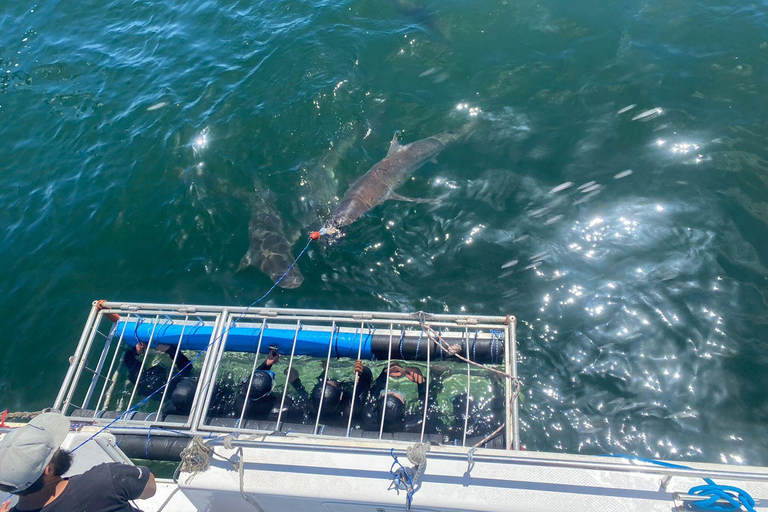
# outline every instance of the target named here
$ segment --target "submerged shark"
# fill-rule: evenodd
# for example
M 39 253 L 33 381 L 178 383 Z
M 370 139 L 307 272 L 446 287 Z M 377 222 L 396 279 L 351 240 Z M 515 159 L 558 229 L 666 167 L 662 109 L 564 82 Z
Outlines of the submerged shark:
M 251 215 L 249 225 L 249 231 L 250 243 L 248 252 L 244 255 L 237 270 L 240 271 L 250 266 L 255 266 L 269 277 L 280 287 L 290 289 L 299 287 L 304 279 L 297 265 L 291 266 L 295 260 L 291 250 L 292 244 L 285 232 L 283 222 L 274 205 L 274 193 L 267 191 L 254 193 L 250 198 L 251 208 Z
M 395 189 L 401 186 L 410 175 L 428 161 L 433 159 L 451 144 L 469 135 L 475 128 L 477 121 L 475 120 L 454 131 L 447 131 L 403 146 L 397 141 L 398 133 L 393 137 L 387 156 L 375 165 L 363 176 L 350 187 L 334 211 L 332 217 L 324 227 L 326 235 L 333 236 L 340 236 L 340 229 L 354 222 L 371 209 L 388 199 L 427 202 L 431 201 L 407 198 L 395 193 Z

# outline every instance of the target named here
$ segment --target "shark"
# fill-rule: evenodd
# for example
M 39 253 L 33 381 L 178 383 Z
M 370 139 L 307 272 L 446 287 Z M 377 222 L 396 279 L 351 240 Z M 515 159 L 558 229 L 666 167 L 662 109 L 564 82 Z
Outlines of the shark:
M 299 287 L 303 282 L 304 278 L 297 265 L 293 265 L 294 257 L 291 250 L 293 245 L 286 234 L 283 221 L 276 209 L 273 191 L 263 190 L 250 195 L 251 214 L 249 224 L 249 249 L 240 262 L 237 272 L 251 266 L 256 267 L 280 287 L 290 289 Z
M 404 145 L 398 142 L 399 132 L 396 132 L 392 140 L 386 157 L 377 163 L 348 189 L 323 228 L 325 234 L 332 237 L 341 236 L 341 229 L 353 223 L 374 207 L 388 199 L 418 202 L 433 202 L 429 200 L 407 198 L 394 192 L 414 172 L 427 162 L 432 160 L 450 145 L 469 136 L 474 131 L 478 120 L 474 120 L 457 129 L 444 132 Z

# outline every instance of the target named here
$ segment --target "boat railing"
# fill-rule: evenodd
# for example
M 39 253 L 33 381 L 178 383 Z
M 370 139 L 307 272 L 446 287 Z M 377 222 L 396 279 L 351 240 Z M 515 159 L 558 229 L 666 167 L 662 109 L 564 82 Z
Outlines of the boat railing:
M 467 374 L 461 426 L 456 426 L 454 443 L 463 446 L 486 445 L 493 437 L 506 449 L 519 449 L 517 360 L 514 317 L 305 309 L 223 307 L 215 306 L 109 302 L 94 302 L 53 407 L 82 422 L 145 434 L 178 434 L 253 433 L 299 431 L 307 435 L 357 437 L 361 435 L 353 419 L 361 403 L 352 398 L 344 425 L 324 429 L 323 400 L 311 416 L 307 413 L 299 430 L 292 419 L 289 378 L 310 359 L 320 365 L 322 397 L 331 383 L 331 367 L 347 364 L 346 386 L 351 386 L 353 398 L 357 396 L 360 376 L 353 370 L 355 359 L 380 367 L 386 378 L 382 397 L 389 394 L 394 365 L 413 365 L 424 369 L 419 378 L 425 381 L 426 395 L 417 413 L 422 415 L 419 431 L 411 432 L 407 439 L 436 440 L 428 429 L 428 416 L 437 397 L 429 396 L 444 364 Z M 284 358 L 274 380 L 284 384 L 273 393 L 278 417 L 256 418 L 247 409 L 254 376 L 274 350 Z M 486 376 L 504 398 L 493 432 L 485 432 L 479 442 L 468 423 L 476 393 L 472 381 Z M 186 382 L 195 388 L 190 407 L 181 409 L 172 402 L 170 390 L 186 377 L 193 366 L 197 377 Z M 240 408 L 223 415 L 216 412 L 216 402 L 232 385 L 245 394 Z M 383 409 L 376 432 L 366 432 L 365 438 L 392 439 Z M 162 365 L 163 351 L 172 356 L 170 372 Z M 139 344 L 147 348 L 142 351 L 133 350 Z

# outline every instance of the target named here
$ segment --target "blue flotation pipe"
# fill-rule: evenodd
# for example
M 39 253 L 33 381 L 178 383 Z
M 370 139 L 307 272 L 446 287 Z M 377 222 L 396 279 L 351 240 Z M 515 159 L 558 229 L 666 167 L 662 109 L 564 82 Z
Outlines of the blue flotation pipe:
M 160 344 L 179 345 L 182 350 L 193 350 L 198 351 L 206 349 L 212 344 L 213 326 L 204 324 L 187 327 L 169 322 L 165 323 L 155 323 L 139 321 L 121 321 L 115 324 L 115 336 L 121 336 L 126 343 L 133 346 L 140 342 L 148 343 L 151 337 L 153 346 Z M 332 332 L 328 331 L 316 331 L 300 328 L 296 342 L 295 354 L 323 358 L 327 357 L 329 341 L 333 344 L 331 354 L 336 357 L 346 357 L 357 359 L 359 349 L 362 359 L 374 359 L 371 349 L 373 330 L 366 329 L 362 332 L 335 332 L 331 341 Z M 236 325 L 229 328 L 226 334 L 226 351 L 256 352 L 261 332 L 261 326 L 240 327 Z M 295 329 L 270 327 L 268 323 L 264 330 L 260 350 L 261 354 L 269 352 L 271 346 L 277 346 L 278 352 L 290 355 L 296 333 Z
M 310 327 L 300 327 L 297 336 L 295 327 L 284 323 L 271 325 L 266 323 L 259 352 L 266 353 L 275 345 L 281 354 L 291 354 L 295 335 L 296 343 L 295 354 L 322 358 L 326 358 L 331 343 L 331 356 L 336 357 L 360 358 L 370 360 L 386 360 L 390 355 L 393 359 L 425 361 L 429 353 L 432 360 L 444 360 L 454 358 L 453 353 L 457 353 L 479 363 L 500 364 L 504 362 L 504 336 L 502 331 L 489 331 L 490 336 L 466 335 L 461 338 L 452 340 L 454 352 L 451 353 L 422 331 L 407 331 L 391 337 L 388 330 L 377 331 L 372 328 L 349 330 L 338 330 L 332 334 L 329 330 L 314 330 Z M 115 322 L 113 333 L 132 347 L 140 342 L 148 343 L 151 338 L 154 347 L 160 344 L 177 345 L 183 350 L 205 351 L 212 343 L 213 325 L 202 323 L 184 326 L 170 321 L 153 322 L 140 319 L 128 319 Z M 262 330 L 261 325 L 235 325 L 227 329 L 225 351 L 256 352 Z

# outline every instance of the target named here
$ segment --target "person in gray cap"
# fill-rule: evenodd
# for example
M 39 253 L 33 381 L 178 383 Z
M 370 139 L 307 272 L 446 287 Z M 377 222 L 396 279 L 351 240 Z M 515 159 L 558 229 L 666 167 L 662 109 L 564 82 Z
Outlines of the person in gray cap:
M 69 420 L 59 413 L 44 413 L 31 420 L 28 424 L 10 432 L 0 442 L 0 490 L 17 495 L 20 499 L 12 510 L 8 500 L 0 506 L 0 512 L 82 512 L 132 512 L 137 510 L 129 504 L 130 500 L 149 498 L 155 494 L 156 488 L 154 477 L 146 467 L 117 463 L 100 464 L 82 474 L 66 478 L 61 478 L 71 467 L 72 454 L 60 448 L 70 430 Z

